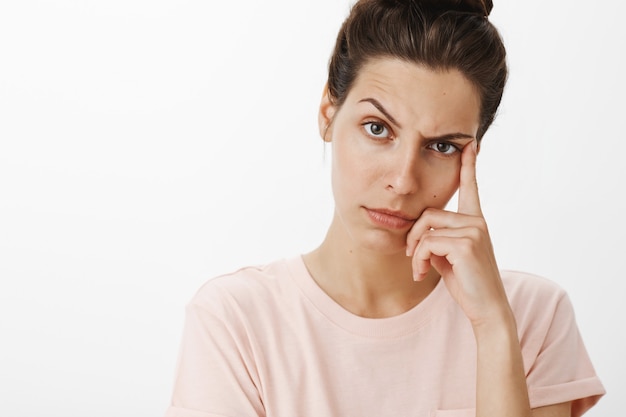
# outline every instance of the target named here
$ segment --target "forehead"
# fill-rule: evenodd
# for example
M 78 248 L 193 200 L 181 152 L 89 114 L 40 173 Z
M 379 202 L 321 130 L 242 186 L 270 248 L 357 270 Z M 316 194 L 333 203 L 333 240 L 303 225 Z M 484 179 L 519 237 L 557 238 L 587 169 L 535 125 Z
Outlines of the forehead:
M 460 71 L 454 68 L 444 69 L 435 69 L 419 64 L 395 58 L 385 57 L 369 60 L 361 67 L 354 82 L 353 87 L 368 85 L 384 88 L 397 92 L 407 91 L 415 93 L 420 91 L 426 94 L 431 93 L 445 95 L 450 94 L 461 95 L 478 101 L 479 94 L 475 87 Z
M 428 123 L 430 131 L 448 128 L 455 128 L 471 129 L 472 134 L 476 133 L 479 124 L 480 102 L 477 88 L 457 69 L 435 70 L 414 63 L 392 58 L 381 58 L 369 61 L 360 70 L 346 99 L 346 103 L 357 104 L 365 98 L 374 98 L 381 102 L 394 116 L 408 123 L 417 122 Z

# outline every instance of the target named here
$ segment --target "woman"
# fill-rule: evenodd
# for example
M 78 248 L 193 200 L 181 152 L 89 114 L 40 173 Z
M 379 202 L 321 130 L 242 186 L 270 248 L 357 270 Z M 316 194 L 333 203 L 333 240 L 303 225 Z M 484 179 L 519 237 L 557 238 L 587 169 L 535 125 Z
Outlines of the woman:
M 605 393 L 581 342 L 567 295 L 552 282 L 528 274 L 498 271 L 477 192 L 475 165 L 481 139 L 494 119 L 506 79 L 505 51 L 497 31 L 488 20 L 491 2 L 426 0 L 361 0 L 354 6 L 339 33 L 318 115 L 321 138 L 333 145 L 332 184 L 336 207 L 327 235 L 319 247 L 300 257 L 248 268 L 208 281 L 189 304 L 176 384 L 168 417 L 253 416 L 580 416 Z M 457 189 L 460 195 L 457 213 L 443 210 Z

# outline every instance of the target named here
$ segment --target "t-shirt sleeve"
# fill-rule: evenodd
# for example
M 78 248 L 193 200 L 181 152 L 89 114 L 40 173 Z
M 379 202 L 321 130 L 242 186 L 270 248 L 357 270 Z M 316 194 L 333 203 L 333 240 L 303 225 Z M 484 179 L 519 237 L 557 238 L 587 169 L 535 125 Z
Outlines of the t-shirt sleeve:
M 250 356 L 250 349 L 237 331 L 224 320 L 222 311 L 211 311 L 197 302 L 193 301 L 186 307 L 186 317 L 177 368 L 171 405 L 166 412 L 165 417 L 259 417 L 265 415 L 257 387 L 256 374 Z
M 527 372 L 527 379 L 530 401 L 533 408 L 570 401 L 572 402 L 571 417 L 579 417 L 595 404 L 605 392 L 602 384 L 596 374 L 586 350 L 575 320 L 574 310 L 569 298 L 566 293 L 560 292 L 552 304 L 553 313 L 550 321 L 548 311 L 543 310 L 545 317 L 535 317 L 535 330 L 539 329 L 532 344 L 536 345 L 535 358 Z

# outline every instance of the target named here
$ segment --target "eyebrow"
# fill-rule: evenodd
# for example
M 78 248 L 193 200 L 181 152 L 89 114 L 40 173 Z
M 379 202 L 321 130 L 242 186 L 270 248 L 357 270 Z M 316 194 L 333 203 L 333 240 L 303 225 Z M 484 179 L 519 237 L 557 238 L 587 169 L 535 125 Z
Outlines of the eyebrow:
M 395 118 L 389 113 L 379 101 L 373 98 L 365 98 L 361 100 L 360 99 L 359 103 L 368 102 L 381 112 L 389 121 L 397 127 L 402 128 Z M 445 141 L 459 139 L 474 139 L 474 135 L 458 132 L 454 133 L 445 134 L 440 136 L 424 138 L 427 140 L 432 141 Z
M 359 103 L 365 102 L 369 102 L 371 104 L 382 113 L 385 117 L 389 119 L 390 122 L 396 126 L 396 127 L 401 128 L 401 126 L 396 120 L 393 116 L 390 115 L 390 114 L 379 101 L 373 98 L 365 98 L 361 100 L 360 99 Z
M 442 136 L 429 137 L 425 138 L 426 140 L 431 141 L 449 141 L 459 139 L 469 139 L 473 140 L 474 136 L 467 134 L 459 132 L 455 133 L 453 133 L 441 135 Z

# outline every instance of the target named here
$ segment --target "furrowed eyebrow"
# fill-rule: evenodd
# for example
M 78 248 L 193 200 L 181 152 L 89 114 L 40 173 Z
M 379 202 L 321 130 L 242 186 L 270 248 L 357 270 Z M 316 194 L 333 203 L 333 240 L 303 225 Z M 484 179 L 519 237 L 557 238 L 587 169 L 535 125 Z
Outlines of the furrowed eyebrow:
M 401 128 L 401 126 L 396 120 L 393 116 L 390 115 L 390 114 L 379 101 L 373 98 L 367 98 L 360 100 L 359 103 L 365 102 L 369 102 L 371 104 L 383 114 L 390 122 L 396 126 L 396 127 Z
M 467 134 L 459 132 L 455 133 L 453 133 L 441 135 L 442 136 L 429 137 L 425 138 L 426 140 L 431 141 L 448 141 L 458 139 L 469 139 L 473 140 L 474 136 Z
M 366 98 L 359 101 L 359 103 L 366 102 L 370 103 L 377 109 L 393 124 L 397 127 L 401 129 L 401 125 L 397 121 L 384 107 L 379 101 L 373 98 Z M 426 140 L 433 141 L 447 141 L 459 139 L 475 139 L 473 135 L 468 134 L 460 132 L 454 133 L 446 134 L 439 136 L 425 138 Z

